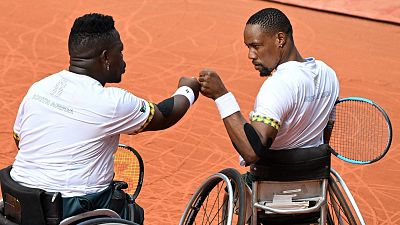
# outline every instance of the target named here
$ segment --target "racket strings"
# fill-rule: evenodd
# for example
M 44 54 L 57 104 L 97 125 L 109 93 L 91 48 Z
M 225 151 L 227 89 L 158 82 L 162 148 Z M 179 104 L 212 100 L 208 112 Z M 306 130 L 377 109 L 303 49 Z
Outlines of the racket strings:
M 137 158 L 133 153 L 128 150 L 121 147 L 118 147 L 118 149 L 114 157 L 114 174 L 115 172 L 114 180 L 117 180 L 124 181 L 128 184 L 128 188 L 124 190 L 127 191 L 125 192 L 131 193 L 136 190 L 139 180 L 141 171 L 140 170 L 140 166 L 139 162 Z
M 380 157 L 388 142 L 389 137 L 386 119 L 379 109 L 366 102 L 352 101 L 347 101 L 336 105 L 336 119 L 332 133 L 330 144 L 335 151 L 346 158 L 362 161 L 370 161 Z

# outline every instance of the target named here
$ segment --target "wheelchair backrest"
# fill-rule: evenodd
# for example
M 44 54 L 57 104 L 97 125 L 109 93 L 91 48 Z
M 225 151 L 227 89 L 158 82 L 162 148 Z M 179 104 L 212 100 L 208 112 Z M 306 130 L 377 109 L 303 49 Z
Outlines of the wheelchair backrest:
M 0 180 L 1 188 L 4 204 L 4 215 L 12 222 L 23 225 L 40 224 L 45 224 L 50 225 L 57 224 L 61 221 L 62 215 L 62 199 L 60 193 L 51 193 L 40 189 L 25 187 L 16 182 L 11 178 L 10 173 L 12 166 L 10 166 L 0 170 Z
M 329 145 L 322 145 L 318 147 L 283 150 L 268 150 L 267 157 L 260 160 L 250 167 L 250 173 L 252 174 L 255 181 L 299 181 L 328 178 L 330 173 L 331 158 L 331 154 Z

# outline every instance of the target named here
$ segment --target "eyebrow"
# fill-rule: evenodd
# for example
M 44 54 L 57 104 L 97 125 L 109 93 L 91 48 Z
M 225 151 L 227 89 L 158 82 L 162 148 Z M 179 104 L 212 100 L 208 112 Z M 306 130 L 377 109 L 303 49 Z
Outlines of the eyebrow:
M 256 42 L 249 42 L 251 43 L 246 44 L 248 43 L 245 43 L 246 46 L 257 46 L 262 45 L 262 43 Z

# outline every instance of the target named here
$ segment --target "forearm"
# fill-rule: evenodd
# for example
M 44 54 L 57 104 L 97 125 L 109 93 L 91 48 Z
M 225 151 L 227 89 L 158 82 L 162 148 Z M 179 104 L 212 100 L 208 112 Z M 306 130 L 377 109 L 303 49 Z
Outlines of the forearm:
M 151 131 L 167 129 L 175 124 L 183 117 L 195 100 L 195 97 L 191 89 L 187 87 L 180 87 L 175 94 L 171 97 L 157 104 L 154 104 L 154 115 L 150 123 L 145 127 L 143 131 Z
M 224 122 L 226 129 L 231 140 L 239 154 L 242 156 L 247 163 L 251 163 L 257 161 L 259 158 L 253 150 L 245 131 L 245 125 L 251 126 L 247 122 L 242 115 L 238 104 L 235 98 L 232 93 L 229 92 L 215 99 L 215 102 L 219 111 L 221 118 Z M 258 139 L 260 137 L 256 134 Z
M 236 150 L 243 158 L 246 162 L 248 164 L 250 164 L 257 161 L 259 158 L 254 151 L 248 139 L 244 130 L 244 126 L 247 122 L 239 111 L 223 119 L 224 124 L 228 134 L 232 142 L 235 146 Z
M 162 129 L 166 129 L 172 126 L 178 122 L 186 113 L 188 110 L 190 106 L 190 104 L 188 100 L 185 96 L 181 95 L 177 95 L 173 97 L 173 107 L 171 111 L 168 115 L 161 113 L 162 117 L 160 119 L 160 130 Z

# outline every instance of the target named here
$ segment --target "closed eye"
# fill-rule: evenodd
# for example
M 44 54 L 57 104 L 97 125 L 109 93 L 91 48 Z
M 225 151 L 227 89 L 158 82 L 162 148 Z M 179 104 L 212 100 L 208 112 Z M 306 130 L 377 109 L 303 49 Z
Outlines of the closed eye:
M 250 43 L 252 44 L 247 44 L 245 45 L 249 48 L 257 49 L 256 50 L 260 48 L 262 45 L 260 44 Z

